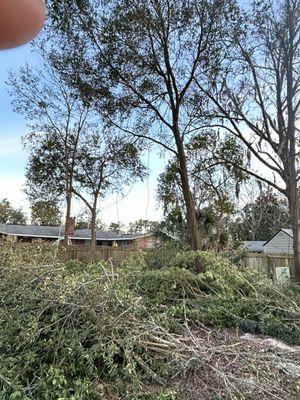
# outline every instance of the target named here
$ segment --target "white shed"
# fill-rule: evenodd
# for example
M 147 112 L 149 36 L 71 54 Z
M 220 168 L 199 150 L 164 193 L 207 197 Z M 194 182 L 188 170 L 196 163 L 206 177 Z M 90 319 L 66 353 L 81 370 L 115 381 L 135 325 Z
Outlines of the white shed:
M 291 229 L 281 229 L 272 237 L 264 244 L 264 253 L 267 254 L 293 254 L 293 233 Z

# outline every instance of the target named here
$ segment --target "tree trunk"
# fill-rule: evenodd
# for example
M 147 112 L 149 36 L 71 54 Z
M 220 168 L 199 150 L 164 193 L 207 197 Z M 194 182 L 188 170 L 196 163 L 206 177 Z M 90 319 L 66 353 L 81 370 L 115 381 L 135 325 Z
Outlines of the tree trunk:
M 92 258 L 93 259 L 94 259 L 96 251 L 96 224 L 97 210 L 94 203 L 94 206 L 92 210 L 91 211 L 91 228 L 90 226 L 91 232 L 91 237 L 90 250 Z
M 188 239 L 190 246 L 193 251 L 201 250 L 201 243 L 199 234 L 195 203 L 194 198 L 191 192 L 188 174 L 187 165 L 184 147 L 178 128 L 175 127 L 179 125 L 175 121 L 174 135 L 176 142 L 178 154 L 178 158 L 180 169 L 180 173 L 183 195 L 185 203 L 188 227 Z M 196 272 L 204 272 L 204 268 L 202 263 L 198 260 L 195 265 Z
M 300 220 L 299 205 L 299 197 L 297 187 L 295 183 L 289 187 L 289 209 L 291 217 L 293 236 L 294 263 L 295 281 L 300 283 L 300 223 L 299 218 Z
M 221 231 L 221 226 L 222 214 L 220 214 L 217 219 L 216 224 L 216 231 L 215 248 L 215 253 L 218 254 L 220 249 L 220 245 Z
M 69 242 L 69 236 L 70 224 L 71 210 L 72 194 L 70 190 L 67 191 L 66 202 L 66 216 L 65 221 L 64 240 L 64 245 L 67 249 Z
M 294 262 L 295 280 L 296 282 L 300 282 L 300 228 L 299 219 L 296 224 L 293 224 L 293 240 L 294 258 Z
M 198 224 L 197 220 L 195 202 L 193 196 L 190 190 L 189 180 L 188 175 L 185 157 L 184 153 L 179 153 L 180 175 L 182 184 L 183 196 L 185 201 L 187 217 L 188 227 L 188 239 L 192 250 L 196 251 L 201 249 L 201 244 L 199 235 Z
M 297 172 L 296 155 L 296 111 L 294 101 L 295 100 L 294 85 L 295 79 L 293 66 L 294 62 L 294 42 L 295 34 L 294 17 L 292 14 L 291 6 L 290 2 L 287 2 L 288 18 L 288 28 L 289 32 L 288 39 L 289 45 L 287 55 L 287 105 L 286 103 L 287 109 L 288 122 L 287 126 L 288 148 L 288 153 L 286 153 L 285 166 L 286 173 L 287 178 L 286 182 L 290 213 L 292 220 L 294 258 L 295 281 L 300 283 L 300 247 L 299 238 L 300 240 L 299 200 Z
M 255 241 L 256 237 L 256 225 L 257 221 L 255 219 L 255 208 L 254 204 L 252 204 L 251 211 L 251 221 L 252 219 L 251 224 L 252 222 L 251 231 L 251 240 L 254 241 Z

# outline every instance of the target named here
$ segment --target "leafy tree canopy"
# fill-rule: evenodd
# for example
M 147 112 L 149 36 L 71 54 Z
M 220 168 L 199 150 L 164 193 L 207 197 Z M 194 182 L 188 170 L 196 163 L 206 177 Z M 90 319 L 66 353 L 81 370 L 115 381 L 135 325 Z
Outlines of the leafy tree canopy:
M 228 48 L 230 32 L 236 32 L 238 25 L 238 16 L 235 0 L 217 1 L 204 0 L 138 1 L 116 0 L 109 2 L 89 1 L 49 0 L 49 28 L 60 49 L 52 58 L 54 64 L 87 101 L 104 114 L 109 123 L 137 139 L 160 146 L 160 149 L 169 153 L 177 160 L 179 175 L 179 190 L 181 191 L 187 220 L 189 245 L 195 250 L 200 248 L 199 232 L 197 228 L 195 200 L 190 186 L 187 168 L 185 144 L 203 128 L 208 106 L 205 96 L 196 83 L 195 78 L 211 76 L 220 64 L 223 50 Z
M 129 224 L 129 233 L 143 233 L 154 232 L 158 229 L 159 225 L 160 224 L 156 221 L 153 221 L 145 219 L 140 219 Z
M 53 201 L 49 200 L 39 200 L 41 201 L 36 201 L 31 204 L 31 222 L 33 225 L 50 226 L 58 226 L 61 224 L 62 214 L 61 210 L 58 204 Z
M 125 224 L 119 221 L 117 222 L 113 222 L 109 225 L 108 230 L 108 231 L 116 233 L 126 233 L 126 229 Z
M 26 224 L 27 219 L 24 213 L 21 209 L 17 209 L 13 207 L 7 199 L 4 199 L 0 201 L 0 223 L 9 224 L 18 224 L 22 225 Z
M 218 131 L 206 130 L 195 136 L 187 143 L 186 148 L 189 176 L 193 193 L 196 203 L 198 229 L 203 239 L 203 245 L 210 247 L 215 240 L 219 242 L 225 238 L 223 231 L 229 228 L 229 217 L 235 213 L 235 201 L 239 195 L 241 183 L 249 178 L 244 172 L 226 161 L 228 158 L 235 160 L 236 166 L 242 166 L 248 163 L 244 148 L 233 138 L 227 135 L 221 135 Z M 158 199 L 163 206 L 165 217 L 164 224 L 169 233 L 182 238 L 186 237 L 187 223 L 185 216 L 184 203 L 180 186 L 179 168 L 176 159 L 171 159 L 166 168 L 165 172 L 160 176 L 158 188 Z

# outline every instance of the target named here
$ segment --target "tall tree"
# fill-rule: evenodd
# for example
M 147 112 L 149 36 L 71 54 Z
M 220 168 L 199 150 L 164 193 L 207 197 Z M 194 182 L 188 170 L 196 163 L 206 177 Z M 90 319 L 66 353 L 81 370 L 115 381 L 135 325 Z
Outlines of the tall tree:
M 28 194 L 31 202 L 44 201 L 52 201 L 64 193 L 66 201 L 65 236 L 65 245 L 68 245 L 68 238 L 71 209 L 73 180 L 75 161 L 78 143 L 80 138 L 87 130 L 91 129 L 91 121 L 89 117 L 90 109 L 88 105 L 80 100 L 75 90 L 67 86 L 61 76 L 51 66 L 47 53 L 43 53 L 43 62 L 41 68 L 34 69 L 27 66 L 23 67 L 16 72 L 10 74 L 9 86 L 15 111 L 22 114 L 26 117 L 30 131 L 24 138 L 30 152 L 30 157 L 27 170 Z
M 31 222 L 33 225 L 50 226 L 60 226 L 62 218 L 62 213 L 58 203 L 53 201 L 41 200 L 31 203 Z
M 72 184 L 71 189 L 73 194 L 82 201 L 89 212 L 90 216 L 89 228 L 91 232 L 91 251 L 95 251 L 96 241 L 97 215 L 100 199 L 112 192 L 121 192 L 128 182 L 132 183 L 137 179 L 142 179 L 147 172 L 140 160 L 140 148 L 111 130 L 105 130 L 99 126 L 97 131 L 87 132 L 78 139 L 72 169 Z M 28 185 L 36 198 L 35 190 L 41 197 L 51 187 L 55 188 L 50 192 L 51 196 L 56 193 L 58 197 L 65 192 L 64 179 L 65 168 L 63 146 L 55 139 L 49 137 L 50 141 L 42 142 L 40 146 L 35 148 L 31 157 L 27 173 Z
M 219 251 L 220 242 L 222 234 L 222 229 L 228 216 L 234 212 L 234 203 L 239 191 L 240 185 L 248 176 L 236 166 L 242 167 L 247 164 L 245 158 L 243 147 L 237 143 L 235 139 L 227 135 L 220 135 L 215 131 L 210 130 L 194 136 L 186 145 L 187 157 L 187 168 L 190 180 L 192 183 L 191 187 L 196 203 L 196 212 L 198 228 L 205 236 L 206 242 L 211 233 L 213 225 L 215 238 L 214 243 L 215 252 Z M 164 206 L 165 215 L 179 218 L 182 224 L 182 217 L 185 205 L 180 189 L 180 176 L 177 160 L 173 159 L 169 163 L 164 174 L 160 176 L 158 191 L 158 198 Z M 234 166 L 225 160 L 229 158 L 237 164 Z
M 200 101 L 205 108 L 205 102 L 193 79 L 219 64 L 221 48 L 228 33 L 236 23 L 234 1 L 193 0 L 188 2 L 181 0 L 116 0 L 107 3 L 98 1 L 71 2 L 67 0 L 49 0 L 52 28 L 58 32 L 58 41 L 69 50 L 63 57 L 59 54 L 54 60 L 55 64 L 80 91 L 82 95 L 94 100 L 95 107 L 99 105 L 103 94 L 109 94 L 106 98 L 107 115 L 111 122 L 135 137 L 147 140 L 161 147 L 163 151 L 169 151 L 177 160 L 180 180 L 180 189 L 183 196 L 188 224 L 189 242 L 192 249 L 198 250 L 201 246 L 197 224 L 195 200 L 191 188 L 188 173 L 185 143 L 187 138 L 193 135 L 201 125 L 201 119 L 196 118 L 195 105 Z M 68 63 L 68 71 L 63 67 Z
M 214 124 L 226 129 L 236 136 L 247 146 L 249 154 L 255 157 L 257 168 L 248 170 L 252 175 L 284 194 L 288 199 L 294 239 L 295 279 L 300 282 L 300 229 L 299 196 L 299 129 L 296 124 L 299 118 L 300 100 L 300 0 L 254 0 L 252 10 L 244 16 L 240 14 L 242 29 L 235 34 L 232 41 L 232 51 L 223 59 L 222 63 L 208 86 L 204 86 L 200 76 L 195 78 L 199 88 L 207 95 L 215 106 L 215 115 L 222 115 L 220 119 Z
M 73 193 L 82 200 L 91 213 L 91 221 L 90 225 L 91 233 L 91 250 L 94 251 L 96 244 L 96 235 L 97 213 L 100 198 L 106 196 L 112 192 L 121 192 L 124 186 L 130 181 L 131 183 L 138 179 L 142 179 L 146 172 L 144 167 L 140 160 L 140 155 L 139 148 L 132 143 L 129 143 L 121 137 L 113 134 L 111 131 L 100 130 L 91 134 L 86 134 L 80 143 L 74 171 L 74 178 Z

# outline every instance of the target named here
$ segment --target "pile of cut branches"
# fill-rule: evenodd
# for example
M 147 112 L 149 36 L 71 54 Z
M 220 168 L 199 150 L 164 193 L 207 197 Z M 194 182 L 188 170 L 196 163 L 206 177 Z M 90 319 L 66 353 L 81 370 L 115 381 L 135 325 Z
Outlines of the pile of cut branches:
M 255 336 L 241 337 L 240 321 L 254 321 L 261 330 L 263 326 L 280 325 L 288 327 L 280 331 L 274 330 L 274 336 L 287 335 L 292 343 L 297 343 L 300 321 L 299 315 L 300 297 L 297 287 L 280 288 L 249 270 L 241 272 L 228 262 L 208 254 L 201 254 L 207 265 L 207 273 L 199 275 L 180 267 L 149 270 L 143 258 L 127 260 L 119 270 L 105 263 L 86 265 L 77 262 L 63 263 L 16 263 L 0 268 L 1 327 L 0 344 L 0 398 L 4 400 L 26 400 L 30 399 L 49 400 L 152 400 L 227 399 L 277 399 L 282 398 L 295 399 L 299 398 L 299 349 L 281 344 L 274 346 Z M 223 330 L 227 323 L 231 330 Z M 251 331 L 245 323 L 245 331 Z

